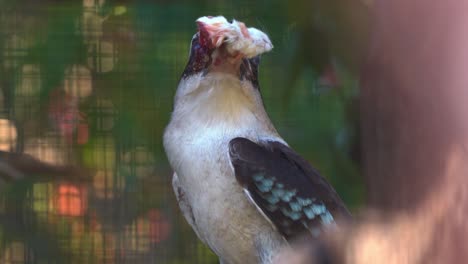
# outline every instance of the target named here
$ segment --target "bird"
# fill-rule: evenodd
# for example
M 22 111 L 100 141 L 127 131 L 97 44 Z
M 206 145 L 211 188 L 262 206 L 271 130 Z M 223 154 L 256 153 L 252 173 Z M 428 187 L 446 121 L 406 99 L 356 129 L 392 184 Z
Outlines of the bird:
M 164 131 L 163 142 L 165 151 L 174 173 L 172 179 L 174 192 L 183 215 L 201 241 L 209 246 L 223 264 L 252 263 L 272 263 L 278 251 L 303 234 L 317 239 L 326 228 L 336 228 L 339 219 L 347 219 L 351 217 L 345 205 L 334 189 L 307 161 L 294 151 L 278 133 L 265 110 L 259 87 L 258 70 L 261 54 L 272 50 L 273 46 L 269 38 L 264 32 L 252 27 L 248 28 L 243 22 L 234 20 L 230 22 L 222 16 L 205 16 L 196 20 L 198 29 L 191 41 L 189 59 L 180 79 L 176 92 L 170 120 Z

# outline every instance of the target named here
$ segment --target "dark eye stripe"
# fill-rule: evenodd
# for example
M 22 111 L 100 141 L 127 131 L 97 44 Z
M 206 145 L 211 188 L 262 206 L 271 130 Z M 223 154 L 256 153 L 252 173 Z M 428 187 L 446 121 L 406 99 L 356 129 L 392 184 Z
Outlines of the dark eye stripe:
M 194 46 L 198 44 L 198 42 L 199 34 L 197 34 L 199 33 L 195 34 L 192 38 L 189 51 L 189 59 L 192 55 L 193 49 Z
M 206 69 L 210 65 L 211 61 L 210 51 L 202 47 L 199 42 L 199 35 L 198 33 L 193 36 L 191 43 L 189 55 L 189 59 L 187 64 L 182 75 L 182 79 L 192 75 L 200 72 Z
M 258 76 L 258 67 L 260 60 L 260 56 L 256 56 L 256 57 L 249 59 L 244 59 L 241 65 L 240 70 L 240 77 L 242 80 L 246 80 L 252 82 L 252 84 L 255 88 L 259 89 Z

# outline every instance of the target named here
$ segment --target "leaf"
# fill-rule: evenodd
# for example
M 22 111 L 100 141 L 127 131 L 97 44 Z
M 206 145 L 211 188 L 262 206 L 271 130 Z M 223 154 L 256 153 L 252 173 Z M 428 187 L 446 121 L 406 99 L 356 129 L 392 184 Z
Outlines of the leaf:
M 115 7 L 114 7 L 113 11 L 113 15 L 118 16 L 125 14 L 127 12 L 127 8 L 124 6 L 117 6 Z

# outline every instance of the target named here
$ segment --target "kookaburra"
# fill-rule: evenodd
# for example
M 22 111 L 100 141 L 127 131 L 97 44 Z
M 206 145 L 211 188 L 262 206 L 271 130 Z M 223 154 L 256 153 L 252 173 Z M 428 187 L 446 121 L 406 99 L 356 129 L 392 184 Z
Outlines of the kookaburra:
M 266 34 L 254 28 L 247 28 L 245 24 L 234 20 L 231 24 L 223 17 L 202 17 L 197 20 L 198 30 L 191 41 L 190 56 L 177 89 L 171 120 L 164 133 L 164 147 L 171 165 L 175 172 L 173 176 L 173 187 L 181 209 L 186 219 L 201 240 L 209 246 L 219 257 L 221 263 L 243 264 L 252 263 L 270 263 L 279 249 L 295 237 L 306 233 L 316 238 L 328 226 L 336 226 L 336 218 L 349 217 L 349 213 L 341 200 L 329 183 L 304 159 L 291 149 L 278 133 L 266 113 L 259 90 L 258 75 L 259 55 L 272 49 L 272 44 Z

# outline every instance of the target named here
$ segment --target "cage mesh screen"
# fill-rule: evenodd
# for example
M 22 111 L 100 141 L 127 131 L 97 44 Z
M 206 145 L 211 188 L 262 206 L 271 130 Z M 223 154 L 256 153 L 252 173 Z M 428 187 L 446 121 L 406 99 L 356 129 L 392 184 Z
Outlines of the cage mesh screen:
M 0 0 L 0 263 L 219 263 L 213 253 L 199 241 L 180 213 L 171 186 L 172 171 L 163 150 L 162 137 L 170 116 L 174 94 L 181 74 L 188 59 L 190 42 L 196 30 L 195 19 L 205 15 L 223 15 L 229 20 L 234 18 L 267 32 L 275 47 L 273 51 L 263 56 L 259 73 L 262 98 L 269 116 L 279 132 L 294 149 L 313 164 L 327 178 L 350 207 L 356 206 L 363 201 L 364 195 L 360 169 L 358 88 L 356 78 L 340 62 L 345 44 L 331 47 L 328 38 L 345 29 L 338 26 L 343 17 L 341 12 L 320 13 L 322 4 L 311 1 L 266 1 L 106 0 L 14 0 Z
M 134 5 L 93 0 L 63 2 L 51 1 L 18 1 L 14 3 L 0 2 L 0 150 L 7 153 L 27 154 L 44 163 L 56 166 L 79 168 L 87 175 L 86 180 L 72 181 L 66 171 L 48 177 L 40 170 L 31 170 L 2 161 L 0 165 L 2 199 L 0 206 L 0 263 L 214 263 L 218 261 L 211 252 L 199 242 L 180 214 L 172 192 L 171 172 L 163 152 L 161 142 L 163 129 L 168 120 L 178 76 L 184 65 L 193 28 L 184 26 L 193 24 L 193 19 L 183 19 L 178 24 L 166 25 L 161 4 Z

